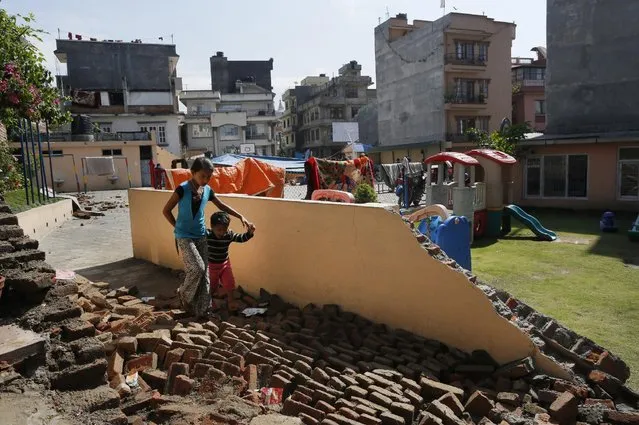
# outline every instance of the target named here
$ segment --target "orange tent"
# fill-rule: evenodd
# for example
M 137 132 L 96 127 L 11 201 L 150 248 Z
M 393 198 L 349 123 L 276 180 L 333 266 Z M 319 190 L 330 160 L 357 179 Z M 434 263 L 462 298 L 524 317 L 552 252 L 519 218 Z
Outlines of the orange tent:
M 285 170 L 252 158 L 245 158 L 232 167 L 216 167 L 208 185 L 217 193 L 223 194 L 232 193 L 279 198 L 283 198 L 285 178 Z M 167 189 L 173 190 L 182 183 L 191 178 L 191 172 L 187 169 L 167 169 Z

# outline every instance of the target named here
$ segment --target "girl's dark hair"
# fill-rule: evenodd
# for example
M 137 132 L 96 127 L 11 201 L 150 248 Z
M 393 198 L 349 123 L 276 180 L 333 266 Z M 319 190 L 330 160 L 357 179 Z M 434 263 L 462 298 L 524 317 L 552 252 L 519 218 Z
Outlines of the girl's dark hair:
M 191 173 L 193 174 L 198 172 L 202 170 L 207 171 L 213 171 L 214 169 L 214 165 L 209 159 L 200 157 L 196 158 L 190 168 Z
M 228 226 L 230 223 L 230 217 L 228 213 L 221 211 L 220 211 L 213 213 L 210 219 L 211 227 L 222 224 L 223 225 Z

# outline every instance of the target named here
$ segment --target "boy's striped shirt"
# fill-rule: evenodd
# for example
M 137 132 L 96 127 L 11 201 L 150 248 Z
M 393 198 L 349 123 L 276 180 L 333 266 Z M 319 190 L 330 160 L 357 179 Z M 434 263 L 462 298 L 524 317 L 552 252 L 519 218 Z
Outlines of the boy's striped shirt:
M 208 256 L 208 262 L 220 264 L 228 260 L 229 256 L 229 247 L 232 242 L 242 243 L 246 242 L 254 236 L 249 233 L 239 234 L 229 230 L 222 238 L 218 239 L 211 230 L 207 232 Z

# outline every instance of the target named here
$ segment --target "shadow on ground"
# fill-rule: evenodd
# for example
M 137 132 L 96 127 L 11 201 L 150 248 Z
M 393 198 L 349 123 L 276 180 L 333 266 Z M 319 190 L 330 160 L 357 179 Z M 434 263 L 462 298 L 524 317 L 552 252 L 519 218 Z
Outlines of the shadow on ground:
M 157 266 L 151 263 L 132 258 L 85 269 L 75 271 L 80 275 L 94 282 L 108 282 L 113 290 L 123 286 L 127 287 L 136 286 L 139 291 L 139 296 L 144 297 L 154 297 L 160 294 L 168 295 L 173 294 L 180 284 L 180 279 L 175 271 Z

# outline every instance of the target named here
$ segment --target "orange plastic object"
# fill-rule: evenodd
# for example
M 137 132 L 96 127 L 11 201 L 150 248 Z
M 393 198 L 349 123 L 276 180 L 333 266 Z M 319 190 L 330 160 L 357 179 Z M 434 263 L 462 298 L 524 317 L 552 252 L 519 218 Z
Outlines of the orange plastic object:
M 282 198 L 284 193 L 285 173 L 284 169 L 270 165 L 252 158 L 247 158 L 242 160 L 232 167 L 217 167 L 214 171 L 208 185 L 217 193 L 224 194 L 232 193 L 278 198 Z M 191 178 L 190 170 L 186 169 L 172 169 L 166 171 L 169 176 L 167 183 L 167 189 L 173 190 L 182 183 Z
M 326 189 L 321 189 L 313 191 L 311 199 L 316 201 L 319 200 L 325 200 L 331 202 L 350 203 L 354 203 L 355 199 L 352 193 L 347 192 L 343 191 Z

